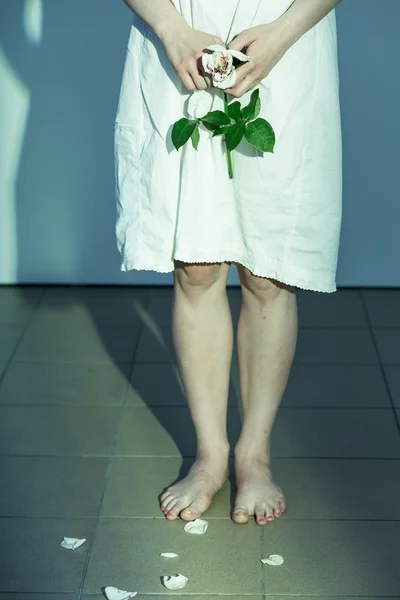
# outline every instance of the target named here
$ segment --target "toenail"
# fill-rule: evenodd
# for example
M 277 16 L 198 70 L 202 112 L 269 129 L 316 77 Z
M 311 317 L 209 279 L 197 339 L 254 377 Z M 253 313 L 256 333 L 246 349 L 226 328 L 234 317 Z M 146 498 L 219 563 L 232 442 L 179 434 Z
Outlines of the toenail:
M 260 518 L 259 521 L 259 523 L 264 523 L 267 521 L 263 518 Z
M 280 512 L 276 512 L 275 514 L 278 518 L 281 514 Z
M 237 516 L 245 516 L 245 513 L 243 512 L 239 512 L 235 513 Z
M 268 516 L 267 519 L 269 520 L 273 520 L 273 517 L 272 516 Z
M 170 511 L 169 513 L 168 511 L 167 516 L 173 516 L 173 515 Z
M 191 514 L 193 512 L 191 510 L 185 509 L 183 512 L 187 514 Z

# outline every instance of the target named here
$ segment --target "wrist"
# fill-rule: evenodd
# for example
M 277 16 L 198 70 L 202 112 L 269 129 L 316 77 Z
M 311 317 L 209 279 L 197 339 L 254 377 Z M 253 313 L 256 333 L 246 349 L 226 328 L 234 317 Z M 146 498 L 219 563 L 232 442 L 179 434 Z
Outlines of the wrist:
M 173 38 L 177 35 L 184 29 L 190 27 L 180 14 L 176 11 L 177 12 L 167 19 L 163 19 L 158 23 L 154 24 L 153 30 L 159 39 L 164 43 L 169 39 Z

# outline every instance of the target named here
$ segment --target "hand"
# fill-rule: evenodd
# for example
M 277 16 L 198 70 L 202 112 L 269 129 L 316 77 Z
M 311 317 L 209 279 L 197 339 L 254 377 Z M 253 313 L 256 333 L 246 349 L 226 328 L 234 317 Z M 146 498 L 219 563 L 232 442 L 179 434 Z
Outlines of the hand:
M 178 30 L 171 30 L 166 34 L 160 38 L 164 46 L 168 58 L 187 90 L 191 91 L 202 90 L 212 86 L 212 82 L 208 75 L 203 72 L 201 62 L 201 57 L 208 46 L 218 44 L 224 45 L 221 39 L 217 36 L 211 35 L 194 29 L 186 23 L 180 26 Z
M 241 66 L 236 69 L 237 76 L 237 80 L 234 86 L 226 90 L 226 93 L 239 98 L 249 91 L 256 87 L 270 72 L 289 48 L 291 44 L 284 37 L 276 21 L 269 24 L 253 27 L 246 30 L 241 33 L 228 45 L 228 49 L 233 49 L 245 52 L 250 59 L 249 62 Z

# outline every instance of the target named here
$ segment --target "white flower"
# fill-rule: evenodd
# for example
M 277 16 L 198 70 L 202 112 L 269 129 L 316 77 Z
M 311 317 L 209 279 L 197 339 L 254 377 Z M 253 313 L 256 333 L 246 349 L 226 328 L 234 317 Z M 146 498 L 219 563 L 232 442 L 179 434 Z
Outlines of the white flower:
M 227 89 L 233 87 L 236 82 L 236 70 L 233 64 L 233 57 L 243 62 L 247 62 L 249 59 L 246 55 L 238 51 L 232 49 L 228 49 L 220 45 L 213 45 L 206 48 L 212 52 L 211 54 L 207 53 L 203 54 L 202 59 L 202 63 L 205 73 L 212 75 L 213 86 L 222 89 Z

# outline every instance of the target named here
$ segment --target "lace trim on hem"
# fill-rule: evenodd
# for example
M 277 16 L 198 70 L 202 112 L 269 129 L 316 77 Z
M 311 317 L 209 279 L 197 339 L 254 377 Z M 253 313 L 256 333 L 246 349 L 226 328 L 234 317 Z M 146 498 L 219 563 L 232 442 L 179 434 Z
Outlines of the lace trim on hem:
M 284 284 L 305 290 L 324 293 L 333 293 L 337 291 L 336 284 L 331 282 L 325 286 L 325 289 L 314 283 L 299 279 L 282 276 L 281 274 L 265 273 L 259 273 L 254 271 L 246 261 L 238 260 L 196 260 L 178 257 L 175 257 L 174 260 L 195 264 L 214 264 L 223 262 L 238 263 L 247 268 L 256 276 L 268 278 L 272 278 Z M 133 270 L 138 271 L 151 271 L 164 274 L 173 272 L 172 268 L 164 269 L 163 267 L 155 266 L 154 264 L 145 266 L 134 265 L 134 261 L 130 260 L 124 260 L 121 266 L 121 271 L 126 272 Z

